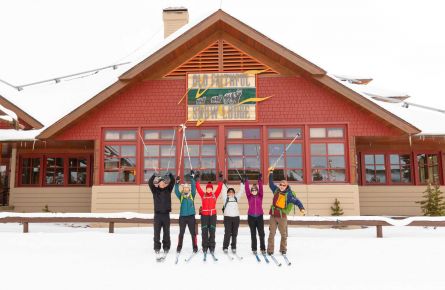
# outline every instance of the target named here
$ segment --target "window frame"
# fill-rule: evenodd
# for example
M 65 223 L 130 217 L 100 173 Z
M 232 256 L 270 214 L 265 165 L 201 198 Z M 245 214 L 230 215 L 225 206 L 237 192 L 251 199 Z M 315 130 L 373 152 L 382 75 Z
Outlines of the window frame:
M 307 130 L 305 136 L 306 137 L 305 144 L 307 144 L 306 157 L 307 165 L 306 163 L 307 172 L 306 176 L 307 180 L 307 184 L 349 184 L 351 179 L 350 175 L 349 142 L 348 126 L 344 124 L 312 124 L 307 126 L 306 125 Z M 344 156 L 345 172 L 345 181 L 314 181 L 313 179 L 312 156 L 311 147 L 312 144 L 326 144 L 326 155 L 313 155 L 316 156 L 325 156 L 328 160 L 328 156 Z M 337 144 L 339 143 L 343 144 L 344 148 L 344 155 L 328 155 L 328 144 Z M 310 130 L 313 128 L 324 128 L 326 131 L 326 137 L 310 137 Z M 328 133 L 328 129 L 332 129 L 333 128 L 339 128 L 343 129 L 343 138 L 335 137 L 327 137 Z M 321 170 L 330 170 L 329 166 Z M 332 170 L 339 169 L 344 169 L 342 168 L 330 168 Z
M 172 159 L 169 170 L 175 169 L 174 174 L 178 173 L 177 172 L 178 158 L 178 150 L 181 150 L 178 147 L 178 139 L 182 139 L 182 131 L 180 135 L 178 131 L 173 127 L 144 127 L 140 129 L 142 138 L 145 144 L 141 144 L 140 157 L 135 159 L 140 159 L 140 170 L 138 170 L 140 173 L 140 182 L 136 184 L 146 184 L 149 180 L 145 181 L 145 158 L 157 158 L 159 166 L 157 169 L 162 173 L 162 169 L 168 169 L 160 167 L 161 163 L 161 158 L 166 158 L 161 155 L 161 146 L 168 146 L 169 148 L 172 144 L 172 139 L 145 139 L 145 130 L 157 131 L 161 131 L 172 130 L 174 133 L 174 137 L 173 146 L 175 149 L 174 155 L 167 157 Z M 159 152 L 157 156 L 145 156 L 146 148 L 145 150 L 145 146 L 155 145 L 159 146 Z M 137 143 L 143 143 L 139 138 Z M 136 173 L 136 181 L 138 180 L 137 171 Z M 149 168 L 151 172 L 154 168 Z M 148 175 L 148 180 L 150 177 Z M 138 155 L 138 149 L 137 152 Z
M 100 155 L 101 153 L 100 162 L 100 176 L 99 180 L 101 185 L 136 185 L 140 184 L 139 179 L 140 164 L 138 162 L 138 154 L 140 154 L 140 145 L 141 141 L 140 139 L 141 129 L 133 127 L 124 127 L 120 128 L 112 127 L 103 127 L 101 131 L 101 147 Z M 106 146 L 113 146 L 113 145 L 117 146 L 134 145 L 135 147 L 135 156 L 134 156 L 136 164 L 135 165 L 135 177 L 134 182 L 105 182 L 105 154 L 104 154 Z M 136 131 L 135 140 L 105 140 L 105 131 Z M 121 172 L 121 167 L 119 167 L 118 172 Z
M 218 168 L 222 165 L 219 164 L 219 153 L 220 155 L 218 143 L 219 137 L 219 131 L 218 127 L 212 127 L 214 126 L 207 127 L 203 127 L 199 126 L 201 127 L 187 129 L 188 131 L 193 130 L 201 131 L 206 130 L 215 130 L 215 138 L 211 138 L 191 139 L 187 138 L 187 143 L 189 147 L 192 145 L 198 145 L 198 156 L 189 156 L 192 158 L 199 158 L 201 165 L 201 158 L 207 158 L 215 157 L 215 180 L 212 180 L 212 182 L 216 182 L 218 179 L 218 172 L 222 169 Z M 188 162 L 188 155 L 186 145 L 184 141 L 182 159 L 181 164 L 181 168 L 179 168 L 181 175 L 185 181 L 190 182 L 186 177 L 188 173 L 185 167 Z M 202 155 L 202 145 L 215 145 L 215 155 Z M 201 168 L 193 168 L 194 171 L 198 170 L 202 173 Z M 182 140 L 182 133 L 181 135 L 181 142 Z
M 237 180 L 229 180 L 229 161 L 230 161 L 229 157 L 228 146 L 231 145 L 243 145 L 243 153 L 244 151 L 244 145 L 248 145 L 250 144 L 259 146 L 260 150 L 259 154 L 255 155 L 248 155 L 251 156 L 257 156 L 260 158 L 259 163 L 259 173 L 262 173 L 265 155 L 265 151 L 263 147 L 264 142 L 262 126 L 224 126 L 225 147 L 224 158 L 225 163 L 224 165 L 225 171 L 224 173 L 227 178 L 227 182 L 230 184 L 237 184 L 241 181 Z M 240 130 L 259 129 L 259 139 L 234 138 L 228 139 L 229 129 L 242 129 Z M 239 169 L 241 168 L 237 168 L 241 175 L 245 173 Z M 243 157 L 243 164 L 245 162 Z M 264 126 L 267 128 L 269 126 Z M 243 168 L 240 169 L 243 170 Z
M 362 184 L 367 185 L 378 186 L 387 185 L 389 184 L 388 173 L 388 165 L 387 158 L 389 154 L 389 153 L 378 151 L 374 151 L 376 152 L 363 152 L 362 157 L 361 163 L 362 165 Z M 375 163 L 375 155 L 383 155 L 383 164 L 385 172 L 385 182 L 381 183 L 368 183 L 366 180 L 366 164 L 365 159 L 366 161 L 366 155 L 373 155 L 374 157 L 374 163 L 372 164 L 374 167 L 374 173 L 375 171 L 375 166 L 380 165 Z M 396 153 L 391 153 L 394 154 Z
M 433 155 L 437 155 L 438 163 L 438 167 L 439 185 L 443 185 L 444 184 L 443 175 L 443 167 L 441 155 L 442 155 L 440 151 L 428 150 L 420 150 L 416 151 L 412 151 L 412 157 L 413 161 L 412 161 L 415 172 L 415 184 L 418 185 L 426 185 L 428 184 L 420 181 L 420 177 L 417 159 L 417 155 L 422 154 Z
M 269 146 L 275 144 L 284 144 L 284 149 L 285 151 L 287 146 L 288 146 L 295 136 L 287 138 L 288 137 L 278 138 L 269 138 L 269 129 L 280 129 L 284 130 L 289 129 L 299 129 L 301 133 L 300 138 L 296 138 L 293 144 L 300 144 L 302 149 L 301 155 L 290 155 L 290 157 L 301 157 L 302 161 L 302 168 L 291 168 L 286 166 L 287 162 L 286 163 L 287 153 L 286 151 L 283 156 L 284 168 L 283 166 L 285 180 L 287 180 L 287 171 L 292 169 L 297 170 L 302 170 L 302 181 L 296 181 L 292 180 L 288 181 L 289 183 L 300 184 L 307 184 L 306 167 L 306 159 L 305 152 L 306 154 L 305 137 L 305 126 L 297 125 L 284 125 L 280 126 L 267 126 L 265 131 L 267 135 L 265 139 L 265 144 L 267 148 L 265 151 L 266 152 L 265 157 L 267 160 L 264 161 L 268 168 L 270 167 L 269 157 L 279 157 L 279 155 L 270 155 Z M 285 130 L 284 133 L 285 136 Z
M 43 153 L 41 154 L 20 154 L 18 161 L 18 168 L 16 178 L 16 183 L 17 187 L 46 187 L 50 188 L 55 187 L 57 188 L 62 187 L 92 187 L 92 163 L 93 161 L 92 154 L 88 153 L 77 153 L 73 154 L 63 153 Z M 63 184 L 46 184 L 45 177 L 47 168 L 46 163 L 48 157 L 53 158 L 63 158 L 64 174 L 64 180 Z M 69 162 L 69 158 L 82 158 L 87 160 L 86 175 L 86 184 L 68 184 Z M 41 166 L 40 167 L 39 179 L 39 183 L 30 185 L 22 183 L 21 178 L 21 174 L 23 173 L 22 160 L 24 158 L 39 158 Z
M 42 187 L 42 177 L 43 165 L 44 155 L 40 154 L 21 154 L 18 159 L 18 163 L 17 178 L 17 182 L 16 183 L 18 187 Z M 22 179 L 21 177 L 23 172 L 23 168 L 22 163 L 23 159 L 29 159 L 27 158 L 34 159 L 39 159 L 40 161 L 40 168 L 39 172 L 38 183 L 36 184 L 24 184 L 22 183 Z

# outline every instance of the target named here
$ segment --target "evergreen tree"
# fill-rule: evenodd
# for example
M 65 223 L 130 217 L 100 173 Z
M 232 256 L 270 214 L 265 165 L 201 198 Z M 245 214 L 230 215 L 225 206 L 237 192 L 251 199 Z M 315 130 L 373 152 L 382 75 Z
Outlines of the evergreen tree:
M 445 203 L 444 198 L 438 184 L 435 184 L 433 188 L 431 184 L 432 183 L 428 183 L 427 188 L 424 192 L 423 199 L 422 201 L 417 201 L 421 206 L 422 211 L 424 214 L 424 216 L 441 216 L 445 215 Z
M 44 205 L 46 206 L 41 210 L 44 212 L 50 212 L 48 205 Z
M 334 204 L 334 206 L 331 206 L 332 216 L 340 216 L 344 214 L 343 211 L 343 210 L 340 206 L 340 202 L 336 197 Z

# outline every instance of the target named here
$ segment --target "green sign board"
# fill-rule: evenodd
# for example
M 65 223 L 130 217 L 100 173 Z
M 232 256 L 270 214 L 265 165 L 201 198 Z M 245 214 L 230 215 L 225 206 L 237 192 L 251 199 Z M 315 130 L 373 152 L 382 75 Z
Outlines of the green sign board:
M 188 74 L 188 81 L 187 106 L 189 121 L 212 121 L 235 120 L 256 120 L 256 102 L 251 99 L 256 99 L 256 89 L 255 76 L 242 73 L 211 73 L 207 74 Z

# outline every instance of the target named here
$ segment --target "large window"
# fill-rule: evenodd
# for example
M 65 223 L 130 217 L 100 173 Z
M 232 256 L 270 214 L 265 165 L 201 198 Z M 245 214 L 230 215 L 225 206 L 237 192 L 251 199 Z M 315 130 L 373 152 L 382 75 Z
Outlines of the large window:
M 418 182 L 422 184 L 431 183 L 436 184 L 440 184 L 439 165 L 439 159 L 438 154 L 428 154 L 424 153 L 422 154 L 417 154 L 417 160 L 418 178 Z
M 251 181 L 257 179 L 261 169 L 261 163 L 260 138 L 261 136 L 259 128 L 231 128 L 227 130 L 227 148 L 226 152 L 227 162 L 227 172 L 229 181 L 239 181 L 240 179 L 239 175 L 243 175 L 246 174 Z
M 86 185 L 87 183 L 88 162 L 87 158 L 83 157 L 78 157 L 76 158 L 68 158 L 68 184 L 73 185 Z
M 409 184 L 412 182 L 411 159 L 410 154 L 389 154 L 389 158 L 391 177 L 390 179 L 391 183 Z
M 365 182 L 368 184 L 386 184 L 386 179 L 385 158 L 384 154 L 364 154 L 365 170 Z
M 136 130 L 106 130 L 104 136 L 105 142 L 103 154 L 104 154 L 104 168 L 103 183 L 135 183 L 136 179 Z
M 183 153 L 182 152 L 184 175 L 186 180 L 190 180 L 190 171 L 191 169 L 200 171 L 202 181 L 216 181 L 217 171 L 217 142 L 216 138 L 217 136 L 216 129 L 186 129 L 186 136 L 188 147 L 184 144 Z M 188 158 L 190 153 L 190 159 Z
M 411 153 L 364 153 L 361 162 L 363 163 L 362 167 L 364 171 L 363 179 L 362 179 L 365 185 L 408 185 L 414 183 L 413 178 L 412 162 Z
M 268 146 L 268 150 L 269 166 L 275 166 L 274 176 L 274 180 L 285 180 L 299 182 L 304 182 L 304 172 L 302 134 L 301 128 L 268 128 L 268 137 L 269 141 Z M 289 143 L 295 138 L 293 145 Z
M 60 157 L 56 157 L 50 156 L 46 158 L 45 173 L 45 180 L 44 178 L 45 185 L 64 185 L 65 175 L 65 169 L 64 158 Z
M 20 184 L 23 185 L 39 185 L 40 181 L 41 157 L 36 158 L 32 157 L 33 158 L 28 158 L 24 157 L 26 158 L 21 158 L 21 164 L 20 162 L 21 169 L 21 173 Z
M 153 130 L 144 130 L 144 137 L 146 145 L 144 147 L 143 161 L 144 179 L 144 183 L 146 183 L 154 172 L 159 172 L 162 174 L 167 173 L 167 171 L 172 172 L 176 175 L 176 146 L 175 142 L 176 138 L 176 131 L 172 129 Z
M 334 128 L 315 127 L 309 129 L 310 143 L 310 156 L 312 179 L 313 183 L 326 182 L 344 182 L 348 179 L 346 177 L 345 140 L 344 128 L 332 127 Z
M 28 157 L 21 157 L 19 172 L 20 172 L 20 178 L 18 184 L 22 186 L 88 186 L 90 182 L 90 157 L 85 155 L 81 156 L 66 154 L 55 155 L 50 154 L 44 155 Z

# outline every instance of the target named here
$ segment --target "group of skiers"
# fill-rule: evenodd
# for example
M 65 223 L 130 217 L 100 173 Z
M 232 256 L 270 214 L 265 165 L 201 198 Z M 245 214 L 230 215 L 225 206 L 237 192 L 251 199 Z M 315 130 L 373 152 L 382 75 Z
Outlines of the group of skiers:
M 224 229 L 223 249 L 224 253 L 228 253 L 229 243 L 232 253 L 236 255 L 238 229 L 240 222 L 239 201 L 245 193 L 248 200 L 248 223 L 251 234 L 251 250 L 257 257 L 257 233 L 260 241 L 260 250 L 263 256 L 268 255 L 272 256 L 274 252 L 274 238 L 278 227 L 281 236 L 280 253 L 285 255 L 287 250 L 287 214 L 294 205 L 298 207 L 301 213 L 305 214 L 304 206 L 291 190 L 286 180 L 281 180 L 277 186 L 273 180 L 273 168 L 269 168 L 269 186 L 273 193 L 273 198 L 269 213 L 269 236 L 266 250 L 265 240 L 263 202 L 263 185 L 262 174 L 259 174 L 257 183 L 250 185 L 247 176 L 240 176 L 241 180 L 240 187 L 237 193 L 233 187 L 228 187 L 220 171 L 216 188 L 209 181 L 203 190 L 199 181 L 200 177 L 199 171 L 191 171 L 190 185 L 185 183 L 181 184 L 180 176 L 174 177 L 171 173 L 161 176 L 153 174 L 148 182 L 154 201 L 154 250 L 158 256 L 162 246 L 165 256 L 171 248 L 170 231 L 171 194 L 173 190 L 180 203 L 179 224 L 180 230 L 178 240 L 177 251 L 178 255 L 182 250 L 184 234 L 187 226 L 190 233 L 194 253 L 198 252 L 195 215 L 196 215 L 195 204 L 196 191 L 201 199 L 201 206 L 199 212 L 201 219 L 202 247 L 205 256 L 209 250 L 213 258 L 216 245 L 215 238 L 217 215 L 216 203 L 218 198 L 222 194 L 224 221 Z M 163 232 L 162 245 L 160 238 L 161 228 Z

